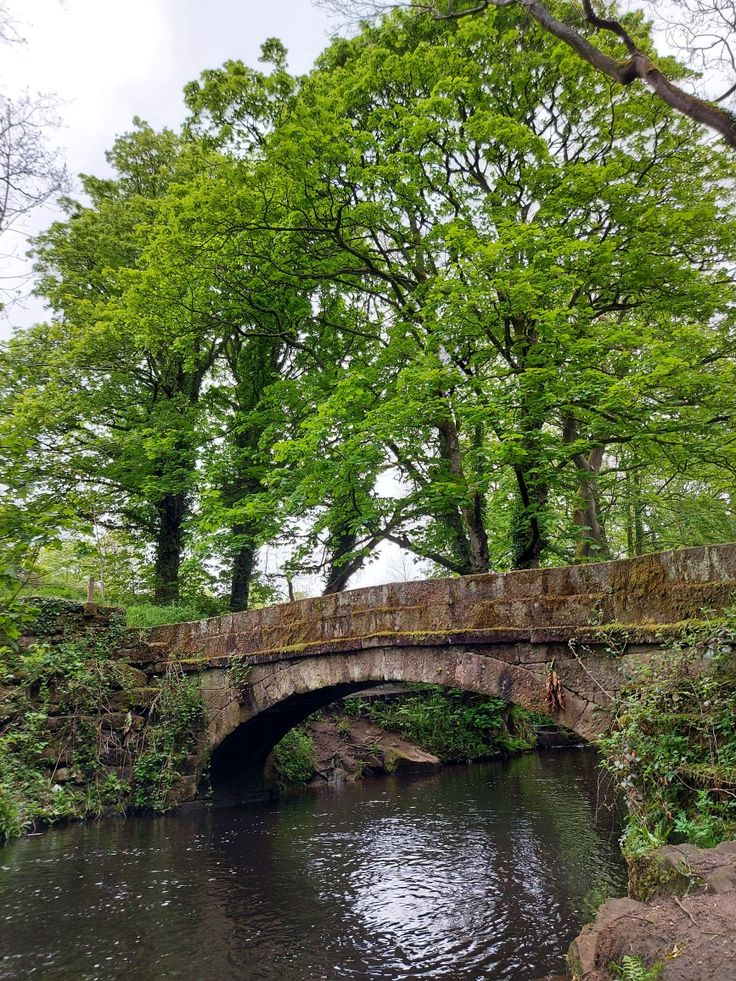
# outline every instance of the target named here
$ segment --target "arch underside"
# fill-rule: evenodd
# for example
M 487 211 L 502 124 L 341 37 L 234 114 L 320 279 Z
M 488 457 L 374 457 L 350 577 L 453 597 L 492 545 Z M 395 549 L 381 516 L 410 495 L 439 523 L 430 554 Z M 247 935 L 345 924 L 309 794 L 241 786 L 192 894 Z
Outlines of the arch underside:
M 239 693 L 231 689 L 231 702 L 218 710 L 216 722 L 210 726 L 211 778 L 215 794 L 242 798 L 263 789 L 265 764 L 273 748 L 288 731 L 316 711 L 346 696 L 389 681 L 435 684 L 499 698 L 547 716 L 550 711 L 546 698 L 546 665 L 544 661 L 519 663 L 521 653 L 512 644 L 500 651 L 497 646 L 487 649 L 420 647 L 385 647 L 301 657 L 253 665 L 247 686 Z M 565 707 L 554 715 L 554 721 L 588 740 L 601 732 L 601 720 L 594 712 L 594 700 L 563 685 L 560 690 Z

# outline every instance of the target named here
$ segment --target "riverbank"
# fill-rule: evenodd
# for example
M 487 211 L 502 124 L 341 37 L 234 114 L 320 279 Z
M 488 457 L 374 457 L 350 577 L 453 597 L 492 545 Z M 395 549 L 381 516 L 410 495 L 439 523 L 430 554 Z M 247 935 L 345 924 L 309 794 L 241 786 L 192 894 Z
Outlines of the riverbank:
M 736 981 L 736 817 L 736 610 L 732 606 L 716 619 L 699 625 L 639 666 L 620 695 L 611 732 L 599 741 L 605 767 L 614 778 L 628 807 L 622 849 L 629 867 L 628 897 L 603 905 L 594 923 L 583 931 L 571 950 L 571 964 L 579 981 L 609 981 L 619 978 L 655 981 Z
M 387 686 L 389 694 L 350 697 L 318 713 L 288 733 L 272 754 L 267 771 L 275 783 L 283 789 L 309 785 L 315 787 L 399 772 L 413 773 L 432 770 L 446 763 L 467 763 L 530 751 L 539 746 L 569 746 L 574 740 L 543 717 L 509 705 L 501 700 L 428 685 Z
M 600 910 L 594 922 L 585 927 L 570 949 L 569 962 L 574 981 L 607 981 L 618 978 L 634 981 L 736 981 L 736 840 L 708 849 L 700 849 L 691 845 L 672 845 L 657 849 L 644 858 L 629 862 L 629 898 L 609 900 Z

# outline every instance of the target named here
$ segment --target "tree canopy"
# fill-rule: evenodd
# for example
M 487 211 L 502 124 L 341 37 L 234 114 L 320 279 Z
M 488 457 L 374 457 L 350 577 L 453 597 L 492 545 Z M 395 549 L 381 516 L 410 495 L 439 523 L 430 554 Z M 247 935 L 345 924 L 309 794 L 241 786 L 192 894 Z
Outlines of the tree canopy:
M 19 502 L 65 501 L 79 530 L 61 529 L 100 556 L 100 577 L 123 598 L 144 594 L 168 604 L 197 593 L 200 603 L 237 609 L 292 590 L 295 575 L 319 575 L 325 591 L 342 590 L 386 542 L 403 548 L 445 575 L 590 560 L 736 537 L 734 502 L 734 214 L 732 154 L 705 141 L 699 125 L 640 88 L 616 85 L 513 2 L 472 17 L 421 18 L 400 10 L 330 45 L 307 77 L 290 76 L 282 44 L 267 41 L 258 71 L 235 61 L 205 72 L 184 91 L 189 115 L 180 133 L 155 131 L 141 120 L 110 149 L 111 178 L 84 177 L 85 201 L 67 200 L 65 217 L 34 243 L 40 293 L 49 303 L 52 319 L 16 336 L 1 349 L 4 452 L 0 477 Z M 128 573 L 105 568 L 105 555 L 129 554 Z M 645 24 L 636 21 L 642 45 L 654 52 Z
M 647 86 L 655 96 L 676 111 L 717 132 L 731 149 L 736 149 L 736 117 L 729 104 L 736 105 L 736 3 L 732 0 L 670 0 L 666 5 L 656 0 L 643 0 L 627 14 L 621 14 L 616 5 L 587 0 L 553 0 L 547 3 L 536 0 L 406 0 L 405 4 L 391 0 L 317 0 L 319 5 L 354 18 L 372 18 L 399 7 L 437 19 L 456 19 L 482 15 L 493 9 L 514 6 L 547 33 L 567 46 L 576 56 L 619 85 L 628 86 L 638 81 Z M 650 13 L 668 41 L 691 69 L 689 80 L 705 78 L 705 89 L 681 84 L 686 72 L 670 58 L 658 57 L 652 46 L 644 12 Z

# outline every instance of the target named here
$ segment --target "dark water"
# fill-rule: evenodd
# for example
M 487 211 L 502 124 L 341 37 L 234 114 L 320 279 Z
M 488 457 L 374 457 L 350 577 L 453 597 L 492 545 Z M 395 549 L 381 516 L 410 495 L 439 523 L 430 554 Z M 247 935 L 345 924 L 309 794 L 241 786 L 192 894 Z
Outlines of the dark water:
M 584 907 L 596 893 L 623 888 L 615 822 L 605 812 L 596 819 L 597 777 L 591 752 L 571 751 L 519 757 L 507 762 L 452 768 L 422 779 L 387 778 L 296 797 L 277 804 L 73 826 L 23 840 L 0 851 L 0 978 L 264 979 L 531 979 L 563 971 L 563 954 L 581 924 Z

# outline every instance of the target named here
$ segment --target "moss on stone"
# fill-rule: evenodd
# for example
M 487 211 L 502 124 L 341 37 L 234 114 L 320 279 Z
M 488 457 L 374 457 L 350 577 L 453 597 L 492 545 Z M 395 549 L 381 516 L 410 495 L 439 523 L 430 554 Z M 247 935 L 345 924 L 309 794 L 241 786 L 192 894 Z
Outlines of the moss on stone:
M 684 896 L 703 883 L 702 879 L 684 860 L 674 863 L 656 851 L 647 855 L 627 858 L 629 874 L 629 897 L 647 903 L 659 896 Z

